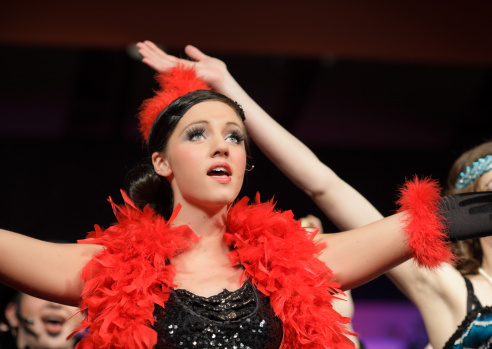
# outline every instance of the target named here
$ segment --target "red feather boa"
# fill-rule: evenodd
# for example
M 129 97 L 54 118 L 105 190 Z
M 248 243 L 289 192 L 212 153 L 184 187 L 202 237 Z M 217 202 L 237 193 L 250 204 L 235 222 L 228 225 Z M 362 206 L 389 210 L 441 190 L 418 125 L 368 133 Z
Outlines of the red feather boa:
M 171 223 L 178 212 L 179 207 L 167 222 L 147 207 L 142 210 L 137 209 L 128 197 L 124 194 L 125 206 L 117 206 L 111 202 L 119 223 L 104 231 L 98 228 L 80 243 L 101 244 L 105 246 L 105 250 L 92 259 L 84 269 L 82 276 L 85 286 L 82 296 L 81 311 L 87 311 L 87 317 L 76 331 L 89 327 L 89 334 L 78 344 L 78 348 L 152 348 L 157 340 L 157 333 L 152 329 L 154 304 L 164 306 L 173 283 L 175 272 L 173 265 L 166 265 L 165 261 L 172 258 L 199 239 L 187 226 L 171 227 Z M 294 219 L 291 211 L 275 212 L 272 202 L 260 203 L 257 196 L 256 204 L 248 205 L 247 197 L 231 208 L 227 220 L 229 232 L 225 234 L 226 243 L 235 248 L 230 254 L 231 263 L 235 264 L 239 262 L 260 292 L 269 297 L 272 307 L 285 326 L 282 349 L 299 348 L 353 348 L 353 343 L 343 335 L 348 333 L 344 325 L 349 319 L 341 316 L 330 306 L 335 293 L 341 293 L 330 269 L 315 257 L 324 247 L 313 243 L 314 234 L 308 232 Z M 434 182 L 415 180 L 402 188 L 401 209 L 406 211 L 407 232 L 413 253 L 419 264 L 432 267 L 450 259 L 452 255 L 447 248 L 446 239 L 438 212 L 439 190 Z
M 118 207 L 111 201 L 118 223 L 104 231 L 98 227 L 79 243 L 100 244 L 105 245 L 105 250 L 93 258 L 83 269 L 82 278 L 85 284 L 82 296 L 81 311 L 87 310 L 87 316 L 78 329 L 90 327 L 88 336 L 78 344 L 78 348 L 152 348 L 157 340 L 156 332 L 150 327 L 154 322 L 153 315 L 154 303 L 163 306 L 167 300 L 175 273 L 173 266 L 165 264 L 166 259 L 170 259 L 199 238 L 186 225 L 171 229 L 169 225 L 175 217 L 166 222 L 147 207 L 142 211 L 136 208 L 128 197 L 124 194 L 126 205 Z
M 126 206 L 112 204 L 119 223 L 103 231 L 99 227 L 80 243 L 103 244 L 106 248 L 84 268 L 82 277 L 86 284 L 82 296 L 81 311 L 87 311 L 87 317 L 78 329 L 89 328 L 89 334 L 78 344 L 78 348 L 152 348 L 157 340 L 156 332 L 152 328 L 154 303 L 164 306 L 175 275 L 173 264 L 165 266 L 165 260 L 171 258 L 197 240 L 197 236 L 186 226 L 170 227 L 173 217 L 167 222 L 147 208 L 140 212 L 125 194 Z M 353 343 L 343 335 L 348 333 L 344 324 L 350 320 L 341 316 L 331 307 L 332 294 L 341 293 L 330 270 L 315 257 L 323 247 L 312 242 L 314 235 L 306 232 L 290 211 L 281 213 L 274 210 L 273 202 L 263 203 L 248 205 L 246 197 L 230 210 L 228 218 L 229 233 L 225 237 L 226 241 L 235 248 L 230 255 L 232 264 L 239 262 L 245 267 L 245 272 L 261 292 L 270 297 L 272 307 L 283 323 L 284 333 L 282 348 L 353 348 Z

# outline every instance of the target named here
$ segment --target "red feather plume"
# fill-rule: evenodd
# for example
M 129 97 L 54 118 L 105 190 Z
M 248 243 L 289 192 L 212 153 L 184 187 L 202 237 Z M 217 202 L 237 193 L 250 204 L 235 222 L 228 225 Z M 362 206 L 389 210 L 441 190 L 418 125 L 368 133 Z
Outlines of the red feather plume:
M 157 117 L 171 102 L 180 97 L 185 95 L 190 92 L 201 89 L 211 90 L 211 87 L 204 81 L 198 78 L 196 74 L 196 70 L 192 67 L 186 67 L 179 65 L 168 71 L 157 73 L 155 77 L 160 86 L 160 90 L 156 91 L 154 97 L 146 100 L 142 103 L 138 117 L 140 123 L 139 128 L 145 141 L 147 141 L 153 122 Z

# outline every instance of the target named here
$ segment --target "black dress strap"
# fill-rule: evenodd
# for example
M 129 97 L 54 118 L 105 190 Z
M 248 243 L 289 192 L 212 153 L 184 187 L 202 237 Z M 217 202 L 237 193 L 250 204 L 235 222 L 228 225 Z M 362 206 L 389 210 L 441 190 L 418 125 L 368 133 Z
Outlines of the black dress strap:
M 474 293 L 474 291 L 473 286 L 471 282 L 466 276 L 462 274 L 463 278 L 464 278 L 467 290 L 467 313 L 468 313 L 472 310 L 478 308 L 476 307 L 481 307 L 481 303 L 480 302 Z

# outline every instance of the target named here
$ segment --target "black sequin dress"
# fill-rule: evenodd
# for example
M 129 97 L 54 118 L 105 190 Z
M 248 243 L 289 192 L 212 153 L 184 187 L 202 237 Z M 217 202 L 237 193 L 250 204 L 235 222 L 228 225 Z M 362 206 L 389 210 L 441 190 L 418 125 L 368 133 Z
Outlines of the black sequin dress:
M 202 297 L 181 289 L 174 290 L 163 308 L 156 304 L 153 317 L 157 320 L 154 328 L 158 334 L 158 341 L 155 348 L 211 348 L 234 349 L 238 348 L 263 349 L 278 349 L 281 345 L 283 334 L 283 328 L 281 320 L 276 316 L 270 305 L 269 298 L 264 296 L 248 281 L 239 289 L 232 292 L 225 290 L 217 295 L 209 297 Z

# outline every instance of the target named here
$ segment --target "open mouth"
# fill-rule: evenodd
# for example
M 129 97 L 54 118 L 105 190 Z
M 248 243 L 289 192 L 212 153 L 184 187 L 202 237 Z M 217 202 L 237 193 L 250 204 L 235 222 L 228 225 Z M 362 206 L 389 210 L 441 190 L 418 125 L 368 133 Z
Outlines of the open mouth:
M 228 177 L 231 175 L 229 170 L 225 167 L 217 167 L 215 168 L 214 168 L 207 173 L 208 176 L 224 177 Z
M 47 332 L 50 336 L 54 337 L 58 336 L 61 332 L 64 324 L 65 322 L 65 318 L 59 316 L 55 316 L 51 315 L 52 316 L 46 316 L 42 318 L 42 321 Z

